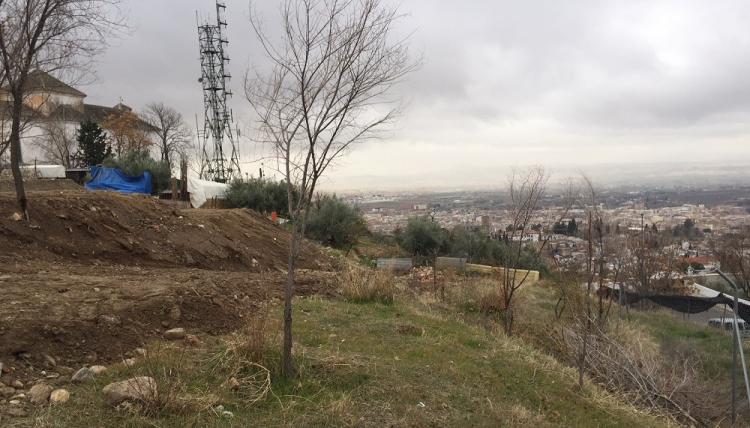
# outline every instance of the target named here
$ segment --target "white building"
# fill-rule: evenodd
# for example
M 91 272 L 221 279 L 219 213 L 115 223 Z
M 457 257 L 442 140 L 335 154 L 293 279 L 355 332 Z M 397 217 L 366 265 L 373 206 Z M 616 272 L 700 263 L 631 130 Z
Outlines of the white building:
M 90 121 L 101 124 L 107 117 L 125 112 L 132 112 L 131 108 L 121 103 L 111 107 L 89 104 L 85 103 L 86 94 L 68 85 L 47 73 L 40 71 L 34 71 L 29 75 L 27 83 L 27 95 L 24 101 L 23 117 L 26 124 L 22 134 L 22 162 L 26 164 L 43 163 L 62 163 L 59 156 L 52 160 L 40 147 L 40 139 L 47 138 L 51 124 L 57 132 L 62 132 L 74 143 L 75 133 L 81 122 Z M 6 139 L 10 133 L 9 114 L 13 96 L 5 89 L 0 89 L 0 138 Z M 144 122 L 139 124 L 147 129 L 149 134 L 154 129 Z M 75 147 L 72 147 L 71 154 L 75 152 Z

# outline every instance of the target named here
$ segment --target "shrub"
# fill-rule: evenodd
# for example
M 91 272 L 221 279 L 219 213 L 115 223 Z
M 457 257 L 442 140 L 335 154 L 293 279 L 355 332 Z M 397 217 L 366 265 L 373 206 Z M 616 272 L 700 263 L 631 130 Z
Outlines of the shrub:
M 348 301 L 356 303 L 369 303 L 374 302 L 388 305 L 393 303 L 396 288 L 393 276 L 387 272 L 370 269 L 355 268 L 353 267 L 343 271 L 339 278 L 341 291 L 343 295 Z
M 306 235 L 312 239 L 335 248 L 348 250 L 358 243 L 359 238 L 367 233 L 366 223 L 359 208 L 348 204 L 339 199 L 335 195 L 319 198 L 313 205 L 307 223 Z
M 246 180 L 236 180 L 230 183 L 227 193 L 227 200 L 230 206 L 234 208 L 248 208 L 259 212 L 268 214 L 274 211 L 283 216 L 289 216 L 288 206 L 287 187 L 286 182 L 280 181 L 278 182 L 271 180 L 260 178 L 253 178 Z
M 397 237 L 400 246 L 414 256 L 431 257 L 443 251 L 448 239 L 447 232 L 439 226 L 439 224 L 427 216 L 415 217 L 408 220 L 407 227 Z
M 171 171 L 169 166 L 166 162 L 158 161 L 152 158 L 147 151 L 129 151 L 117 158 L 109 158 L 104 161 L 104 166 L 118 169 L 130 176 L 138 176 L 147 171 L 152 175 L 152 192 L 159 193 L 170 187 Z

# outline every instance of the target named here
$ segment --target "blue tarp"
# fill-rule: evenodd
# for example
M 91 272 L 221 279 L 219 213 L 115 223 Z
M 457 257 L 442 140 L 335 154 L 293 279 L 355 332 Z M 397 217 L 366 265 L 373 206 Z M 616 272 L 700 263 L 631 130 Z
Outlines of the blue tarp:
M 134 193 L 151 194 L 152 188 L 152 178 L 150 172 L 146 171 L 142 175 L 134 177 L 127 175 L 118 169 L 94 166 L 92 166 L 90 172 L 91 176 L 91 180 L 84 185 L 87 190 L 111 190 L 126 193 Z

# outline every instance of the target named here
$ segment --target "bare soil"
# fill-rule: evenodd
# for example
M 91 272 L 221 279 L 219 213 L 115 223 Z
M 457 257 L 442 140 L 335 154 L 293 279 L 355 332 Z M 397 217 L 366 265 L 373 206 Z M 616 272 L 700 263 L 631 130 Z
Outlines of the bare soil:
M 243 325 L 245 319 L 265 301 L 282 297 L 289 234 L 282 228 L 251 210 L 176 210 L 152 198 L 106 193 L 90 193 L 78 191 L 30 192 L 30 223 L 12 219 L 16 208 L 13 194 L 0 194 L 0 360 L 5 368 L 0 379 L 7 384 L 16 379 L 28 380 L 39 377 L 41 371 L 64 374 L 85 364 L 105 364 L 132 355 L 133 350 L 149 340 L 160 338 L 167 328 L 184 327 L 189 334 L 206 335 L 224 334 Z M 330 293 L 336 263 L 315 244 L 304 243 L 296 292 L 302 295 Z

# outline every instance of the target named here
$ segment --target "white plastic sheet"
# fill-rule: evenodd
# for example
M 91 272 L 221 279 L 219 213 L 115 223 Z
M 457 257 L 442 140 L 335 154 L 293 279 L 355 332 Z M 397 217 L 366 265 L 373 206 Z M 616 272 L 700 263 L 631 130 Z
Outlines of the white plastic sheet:
M 188 177 L 188 191 L 190 194 L 190 199 L 191 205 L 195 208 L 200 208 L 207 201 L 214 198 L 220 199 L 224 199 L 228 188 L 227 184 L 198 179 L 197 177 Z
M 22 166 L 21 169 L 25 172 L 33 175 L 37 178 L 48 179 L 62 179 L 66 178 L 66 168 L 62 165 L 29 165 L 27 166 Z

